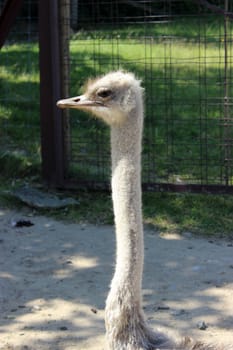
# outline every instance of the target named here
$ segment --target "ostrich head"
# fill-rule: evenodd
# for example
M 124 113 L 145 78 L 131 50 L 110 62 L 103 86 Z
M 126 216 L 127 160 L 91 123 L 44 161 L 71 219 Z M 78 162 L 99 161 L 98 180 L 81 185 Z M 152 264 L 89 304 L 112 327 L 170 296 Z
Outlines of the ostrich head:
M 92 80 L 89 79 L 85 87 L 85 92 L 83 95 L 58 101 L 57 106 L 61 108 L 72 108 L 90 112 L 107 123 L 109 126 L 121 125 L 129 118 L 135 118 L 135 115 L 142 115 L 142 113 L 135 113 L 136 110 L 142 110 L 141 101 L 142 92 L 143 90 L 140 85 L 140 81 L 136 79 L 132 73 L 127 73 L 120 71 L 112 72 L 102 77 Z

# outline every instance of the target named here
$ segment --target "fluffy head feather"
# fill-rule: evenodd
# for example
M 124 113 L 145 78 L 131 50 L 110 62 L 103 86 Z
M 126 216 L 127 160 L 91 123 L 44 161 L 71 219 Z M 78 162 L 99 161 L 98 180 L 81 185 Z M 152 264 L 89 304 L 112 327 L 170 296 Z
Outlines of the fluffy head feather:
M 90 112 L 107 123 L 109 125 L 121 125 L 137 107 L 137 104 L 143 92 L 140 80 L 135 78 L 134 74 L 121 71 L 117 71 L 115 72 L 111 72 L 99 78 L 88 80 L 85 86 L 85 93 L 82 95 L 58 101 L 57 105 L 61 108 L 74 108 L 84 110 Z

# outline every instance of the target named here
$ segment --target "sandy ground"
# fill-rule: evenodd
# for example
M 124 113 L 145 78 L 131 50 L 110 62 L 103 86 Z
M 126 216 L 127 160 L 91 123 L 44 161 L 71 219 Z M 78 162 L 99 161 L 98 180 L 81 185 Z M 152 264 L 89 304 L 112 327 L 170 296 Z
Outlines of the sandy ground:
M 72 350 L 101 350 L 105 349 L 104 336 L 104 306 L 109 284 L 113 273 L 115 244 L 113 227 L 70 224 L 59 222 L 46 217 L 30 216 L 30 214 L 0 210 L 0 349 L 29 350 Z M 182 237 L 170 234 L 162 236 L 152 230 L 145 230 L 145 267 L 143 287 L 144 307 L 151 326 L 155 328 L 159 326 L 167 332 L 176 330 L 181 335 L 188 334 L 197 338 L 227 344 L 233 344 L 233 246 L 231 242 L 196 239 L 190 233 Z M 11 223 L 20 219 L 31 220 L 35 226 L 18 228 Z M 202 331 L 196 326 L 204 321 L 208 327 Z

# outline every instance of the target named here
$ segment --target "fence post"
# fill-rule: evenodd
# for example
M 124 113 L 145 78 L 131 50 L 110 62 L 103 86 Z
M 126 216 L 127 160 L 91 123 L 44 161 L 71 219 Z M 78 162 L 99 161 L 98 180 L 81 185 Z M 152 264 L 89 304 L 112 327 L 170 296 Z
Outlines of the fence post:
M 63 118 L 62 111 L 56 107 L 56 101 L 62 97 L 62 85 L 60 69 L 61 65 L 59 30 L 59 1 L 53 0 L 47 1 L 39 1 L 39 19 L 40 67 L 40 103 L 41 125 L 41 143 L 42 165 L 42 176 L 48 186 L 61 187 L 64 181 L 64 153 L 63 130 Z
M 3 46 L 6 39 L 13 23 L 23 3 L 23 0 L 9 0 L 5 2 L 0 18 L 0 48 Z

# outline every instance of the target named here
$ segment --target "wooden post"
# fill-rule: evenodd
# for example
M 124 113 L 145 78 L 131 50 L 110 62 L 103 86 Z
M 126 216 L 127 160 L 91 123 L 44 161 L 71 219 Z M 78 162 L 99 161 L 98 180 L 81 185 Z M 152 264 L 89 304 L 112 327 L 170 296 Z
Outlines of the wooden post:
M 0 18 L 0 48 L 3 46 L 6 39 L 18 13 L 23 3 L 23 0 L 7 0 L 3 8 Z
M 64 157 L 63 124 L 63 117 L 62 110 L 58 109 L 55 102 L 63 97 L 63 93 L 60 69 L 61 66 L 59 28 L 59 1 L 50 0 L 48 1 L 39 1 L 39 24 L 40 62 L 40 97 L 41 129 L 42 175 L 48 186 L 58 187 L 62 187 L 64 182 Z

